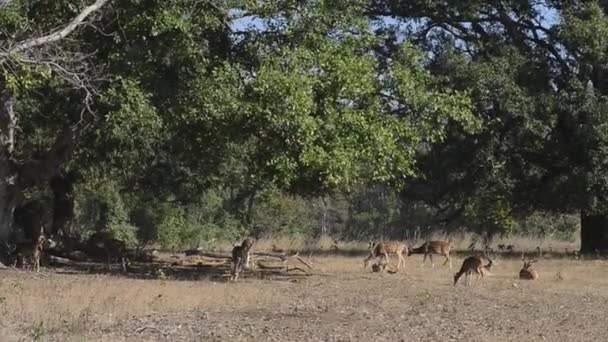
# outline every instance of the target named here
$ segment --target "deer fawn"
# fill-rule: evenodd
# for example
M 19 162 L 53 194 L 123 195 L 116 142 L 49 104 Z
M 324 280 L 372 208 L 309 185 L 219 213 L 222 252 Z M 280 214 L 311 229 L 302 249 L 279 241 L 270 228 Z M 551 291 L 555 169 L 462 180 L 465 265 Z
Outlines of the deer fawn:
M 484 273 L 488 273 L 495 264 L 495 262 L 486 254 L 484 254 L 484 258 L 488 259 L 488 264 L 483 265 L 482 258 L 481 256 L 472 256 L 465 259 L 460 269 L 454 276 L 454 287 L 462 275 L 465 274 L 466 276 L 466 280 L 465 282 L 466 286 L 470 286 L 470 275 L 473 273 L 477 273 L 477 281 L 479 281 L 479 278 L 484 279 Z
M 399 258 L 398 262 L 397 269 L 399 269 L 401 264 L 405 265 L 405 259 L 403 253 L 408 254 L 408 249 L 406 244 L 402 242 L 396 241 L 387 241 L 385 242 L 381 242 L 376 244 L 375 242 L 370 242 L 370 253 L 368 257 L 364 260 L 364 268 L 366 268 L 370 260 L 379 257 L 384 257 L 386 265 L 390 262 L 389 258 L 389 254 L 397 254 L 398 258 Z
M 431 241 L 423 243 L 420 247 L 410 249 L 408 256 L 414 254 L 424 254 L 422 266 L 425 262 L 428 255 L 430 260 L 433 268 L 434 266 L 432 254 L 436 254 L 443 255 L 447 258 L 443 265 L 449 263 L 449 268 L 452 269 L 452 262 L 449 254 L 451 247 L 449 242 L 439 241 Z
M 519 277 L 520 279 L 529 280 L 534 280 L 538 279 L 539 275 L 537 271 L 536 270 L 531 268 L 532 264 L 538 261 L 538 260 L 534 259 L 536 260 L 527 260 L 529 261 L 524 260 L 524 264 L 522 269 L 521 269 L 519 273 Z
M 231 259 L 232 263 L 231 276 L 231 280 L 235 281 L 238 280 L 239 273 L 244 269 L 249 269 L 250 255 L 250 251 L 253 246 L 256 240 L 252 238 L 247 238 L 243 240 L 240 246 L 235 246 L 232 251 Z

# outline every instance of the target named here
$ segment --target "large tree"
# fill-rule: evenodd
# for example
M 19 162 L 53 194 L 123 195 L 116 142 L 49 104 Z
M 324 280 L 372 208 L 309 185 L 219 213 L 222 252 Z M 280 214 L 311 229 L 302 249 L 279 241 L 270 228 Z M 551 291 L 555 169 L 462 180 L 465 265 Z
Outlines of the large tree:
M 470 103 L 466 94 L 442 88 L 425 69 L 427 57 L 406 43 L 389 59 L 381 57 L 382 43 L 387 37 L 370 34 L 370 20 L 363 14 L 365 2 L 264 2 L 242 7 L 220 7 L 213 2 L 173 0 L 117 1 L 41 1 L 15 0 L 0 9 L 1 42 L 0 49 L 0 87 L 2 92 L 0 174 L 0 239 L 12 232 L 13 211 L 35 191 L 49 192 L 51 186 L 56 201 L 64 203 L 71 188 L 66 180 L 83 179 L 109 183 L 130 196 L 151 197 L 183 203 L 194 201 L 209 186 L 232 186 L 235 180 L 248 198 L 260 187 L 271 187 L 303 194 L 319 194 L 368 182 L 402 184 L 415 172 L 416 151 L 421 144 L 440 142 L 448 125 L 458 126 L 465 132 L 478 128 L 478 122 L 470 114 Z M 263 23 L 264 28 L 233 32 L 235 15 L 248 16 Z M 65 214 L 70 204 L 56 210 Z M 81 177 L 66 177 L 76 171 Z
M 605 175 L 608 146 L 606 126 L 606 43 L 608 24 L 604 5 L 595 1 L 439 1 L 374 1 L 367 12 L 373 16 L 395 16 L 405 23 L 416 21 L 408 33 L 433 56 L 432 73 L 449 87 L 470 91 L 477 116 L 484 121 L 482 130 L 474 134 L 463 133 L 458 127 L 451 129 L 447 139 L 421 154 L 424 181 L 411 183 L 403 195 L 425 200 L 437 206 L 443 220 L 478 227 L 479 231 L 499 232 L 512 226 L 517 215 L 536 210 L 581 213 L 581 251 L 586 252 L 608 248 L 608 203 L 606 199 L 608 180 Z

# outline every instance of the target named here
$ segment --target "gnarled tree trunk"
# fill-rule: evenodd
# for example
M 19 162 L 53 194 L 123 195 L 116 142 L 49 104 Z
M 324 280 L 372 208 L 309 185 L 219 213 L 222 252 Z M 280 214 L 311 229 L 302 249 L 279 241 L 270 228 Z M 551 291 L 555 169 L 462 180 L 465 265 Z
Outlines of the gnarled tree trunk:
M 7 91 L 0 87 L 0 239 L 6 240 L 13 229 L 13 213 L 17 203 L 17 197 L 18 193 L 16 184 L 17 178 L 15 166 L 12 156 L 14 148 L 16 117 L 13 109 L 15 100 Z
M 6 241 L 13 230 L 13 213 L 17 203 L 17 196 L 14 185 L 10 181 L 12 177 L 9 172 L 5 172 L 10 169 L 5 161 L 0 156 L 0 240 Z

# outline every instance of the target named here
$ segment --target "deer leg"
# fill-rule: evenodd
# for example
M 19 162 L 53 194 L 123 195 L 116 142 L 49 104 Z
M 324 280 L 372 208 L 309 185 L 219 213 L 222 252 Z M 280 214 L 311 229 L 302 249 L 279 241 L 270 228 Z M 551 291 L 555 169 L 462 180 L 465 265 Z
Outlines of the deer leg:
M 450 256 L 449 258 L 449 253 L 445 253 L 447 254 L 444 254 L 446 258 L 446 260 L 443 265 L 446 265 L 449 261 L 449 266 L 451 270 L 452 268 L 452 262 Z
M 231 271 L 231 275 L 230 280 L 236 280 L 235 278 L 236 274 L 237 260 L 233 260 L 232 263 Z
M 366 259 L 364 261 L 364 269 L 366 269 L 368 265 L 370 260 L 373 259 L 377 258 L 376 257 L 373 252 L 370 252 L 370 253 Z
M 475 270 L 475 271 L 477 274 L 476 284 L 479 284 L 480 279 L 480 277 L 482 281 L 484 276 L 482 271 L 478 269 Z
M 431 262 L 431 267 L 434 268 L 434 264 L 433 260 L 432 253 L 427 254 L 429 255 L 429 258 Z
M 111 255 L 109 251 L 107 253 L 106 263 L 106 267 L 108 271 L 111 271 Z
M 405 266 L 405 259 L 401 253 L 398 253 L 399 262 L 398 265 L 397 270 L 401 269 L 400 268 L 400 265 L 403 263 L 404 268 Z
M 423 263 L 422 261 L 421 267 L 424 266 L 425 262 L 427 258 L 427 254 L 425 252 L 423 259 Z

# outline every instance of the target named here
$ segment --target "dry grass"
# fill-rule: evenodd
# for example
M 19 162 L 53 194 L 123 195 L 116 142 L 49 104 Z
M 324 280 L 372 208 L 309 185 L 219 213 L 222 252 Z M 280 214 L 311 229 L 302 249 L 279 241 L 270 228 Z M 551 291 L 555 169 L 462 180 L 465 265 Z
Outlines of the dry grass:
M 543 238 L 538 238 L 523 236 L 516 236 L 508 238 L 496 238 L 491 245 L 496 251 L 498 245 L 513 245 L 516 253 L 524 252 L 528 253 L 535 252 L 538 246 L 545 252 L 564 253 L 565 249 L 572 251 L 578 249 L 581 242 L 577 239 L 573 241 L 567 241 Z M 296 251 L 331 252 L 334 248 L 334 239 L 329 236 L 323 236 L 319 239 L 314 241 L 307 241 L 302 239 L 283 237 L 269 238 L 261 239 L 256 242 L 255 249 L 270 251 L 274 248 L 286 251 Z M 457 251 L 468 251 L 471 244 L 476 241 L 475 247 L 478 251 L 484 248 L 482 241 L 473 234 L 455 235 L 436 234 L 431 236 L 423 241 L 430 240 L 451 241 L 452 250 Z M 348 241 L 338 240 L 337 249 L 348 254 L 360 253 L 368 250 L 368 245 L 369 241 Z M 233 242 L 225 242 L 219 244 L 219 249 L 223 251 L 231 251 Z M 424 242 L 422 241 L 406 241 L 410 247 L 417 246 Z
M 454 257 L 454 270 L 442 265 L 443 258 L 437 259 L 435 269 L 428 264 L 421 268 L 422 256 L 409 257 L 405 268 L 396 274 L 374 273 L 363 269 L 363 255 L 358 257 L 340 256 L 319 256 L 311 258 L 315 268 L 314 276 L 264 280 L 249 276 L 239 283 L 209 281 L 145 280 L 114 276 L 83 274 L 69 274 L 47 271 L 37 275 L 31 272 L 1 271 L 0 286 L 0 332 L 3 341 L 70 341 L 243 340 L 390 340 L 395 337 L 407 336 L 406 341 L 450 340 L 494 341 L 513 340 L 602 340 L 604 314 L 608 298 L 608 261 L 601 260 L 542 259 L 535 266 L 541 278 L 533 282 L 516 279 L 522 264 L 518 259 L 497 259 L 498 264 L 484 282 L 468 288 L 461 285 L 452 287 L 452 277 L 465 255 Z

